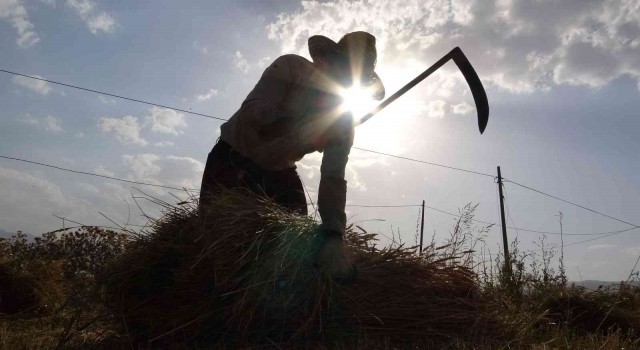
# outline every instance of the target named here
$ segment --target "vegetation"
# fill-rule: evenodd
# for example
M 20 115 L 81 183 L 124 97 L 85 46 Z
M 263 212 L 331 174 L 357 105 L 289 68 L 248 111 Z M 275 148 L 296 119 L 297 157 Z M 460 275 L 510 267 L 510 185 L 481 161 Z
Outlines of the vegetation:
M 246 348 L 263 346 L 278 348 L 321 348 L 548 349 L 607 349 L 640 348 L 640 290 L 630 282 L 594 291 L 568 284 L 560 261 L 541 243 L 542 259 L 518 251 L 517 241 L 512 243 L 509 268 L 501 255 L 489 260 L 479 251 L 489 227 L 473 226 L 474 205 L 464 206 L 447 242 L 431 242 L 419 256 L 416 248 L 397 242 L 387 247 L 380 247 L 375 236 L 358 227 L 350 227 L 347 234 L 350 250 L 358 266 L 358 280 L 352 285 L 340 285 L 328 278 L 314 262 L 314 253 L 322 239 L 313 220 L 289 215 L 279 207 L 244 193 L 230 192 L 220 197 L 203 217 L 199 217 L 194 202 L 174 206 L 164 203 L 165 215 L 142 232 L 114 231 L 93 227 L 58 230 L 29 241 L 24 233 L 0 241 L 0 349 L 98 348 Z

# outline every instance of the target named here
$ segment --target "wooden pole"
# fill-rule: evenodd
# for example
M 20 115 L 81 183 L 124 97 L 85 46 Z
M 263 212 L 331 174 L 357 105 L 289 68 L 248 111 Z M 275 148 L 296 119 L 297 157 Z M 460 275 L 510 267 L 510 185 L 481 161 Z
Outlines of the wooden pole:
M 421 256 L 421 254 L 423 249 L 423 244 L 424 226 L 424 222 L 425 204 L 425 200 L 423 200 L 422 203 L 421 222 L 420 244 L 419 252 Z
M 504 205 L 503 186 L 500 166 L 497 167 L 498 180 L 499 194 L 500 206 L 502 231 L 505 261 L 505 267 L 508 273 L 510 270 L 510 259 L 508 247 L 507 229 L 506 224 Z

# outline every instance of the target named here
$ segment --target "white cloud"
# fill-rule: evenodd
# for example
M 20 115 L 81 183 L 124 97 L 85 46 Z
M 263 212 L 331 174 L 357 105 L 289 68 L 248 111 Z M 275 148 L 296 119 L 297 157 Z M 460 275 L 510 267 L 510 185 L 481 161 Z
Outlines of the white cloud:
M 66 0 L 66 5 L 72 9 L 85 23 L 92 34 L 97 35 L 101 32 L 104 33 L 111 33 L 115 30 L 117 23 L 115 19 L 111 15 L 106 12 L 102 12 L 96 15 L 96 4 L 90 0 Z
M 464 102 L 450 106 L 452 107 L 452 112 L 455 114 L 467 114 L 474 110 L 473 106 L 465 102 Z
M 174 146 L 174 142 L 170 141 L 160 141 L 162 142 L 158 142 L 154 143 L 154 146 L 161 147 L 169 147 Z
M 213 97 L 218 95 L 218 90 L 212 88 L 210 89 L 209 89 L 207 93 L 198 95 L 195 96 L 198 101 L 205 101 L 210 99 Z
M 136 117 L 130 116 L 125 116 L 121 118 L 115 118 L 103 117 L 99 119 L 97 125 L 100 130 L 101 131 L 106 133 L 111 132 L 115 133 L 117 139 L 124 143 L 131 144 L 146 145 L 148 142 L 143 138 L 140 135 L 141 128 Z
M 49 181 L 15 170 L 0 167 L 0 183 L 6 184 L 0 187 L 0 221 L 2 228 L 10 231 L 23 230 L 35 234 L 58 228 L 58 220 L 51 215 L 70 215 L 76 217 L 84 217 L 86 212 L 87 202 L 64 194 L 59 186 Z
M 100 101 L 105 104 L 112 105 L 116 103 L 116 100 L 112 98 L 106 98 L 105 96 L 99 95 L 97 96 Z
M 640 52 L 640 3 L 636 0 L 610 0 L 598 1 L 566 0 L 561 2 L 547 1 L 462 0 L 440 1 L 409 0 L 392 2 L 381 0 L 358 1 L 340 0 L 331 2 L 302 1 L 300 11 L 281 15 L 267 27 L 269 38 L 280 44 L 281 52 L 308 55 L 306 45 L 309 35 L 322 34 L 336 40 L 346 33 L 355 30 L 367 30 L 376 35 L 379 52 L 378 67 L 384 71 L 386 66 L 401 66 L 414 59 L 425 68 L 455 46 L 460 46 L 471 61 L 486 85 L 493 85 L 514 93 L 528 93 L 539 90 L 547 90 L 561 84 L 583 85 L 589 87 L 599 87 L 623 75 L 640 79 L 640 67 L 637 63 Z M 458 75 L 455 66 L 448 64 L 443 71 Z M 466 90 L 462 80 L 452 91 Z
M 442 100 L 435 100 L 435 101 L 428 102 L 426 111 L 428 116 L 432 118 L 443 118 L 445 114 L 445 110 L 446 102 Z
M 204 164 L 190 157 L 165 156 L 161 156 L 153 154 L 139 154 L 135 155 L 123 155 L 123 161 L 133 174 L 128 177 L 132 180 L 149 182 L 181 188 L 199 188 L 202 174 L 204 168 Z
M 16 30 L 18 36 L 16 39 L 17 44 L 22 48 L 29 48 L 41 40 L 38 35 L 34 30 L 34 25 L 30 22 L 26 8 L 21 0 L 0 0 L 0 19 L 4 19 L 10 22 L 11 26 Z
M 151 115 L 148 119 L 151 123 L 152 127 L 152 131 L 160 133 L 165 133 L 177 135 L 183 132 L 177 129 L 179 129 L 187 126 L 185 119 L 183 114 L 177 112 L 171 109 L 154 107 L 150 109 Z
M 595 244 L 597 245 L 592 245 L 587 247 L 587 250 L 590 251 L 599 250 L 608 249 L 616 247 L 615 245 L 609 244 Z
M 113 177 L 114 175 L 114 173 L 106 169 L 101 165 L 94 169 L 94 171 L 95 173 L 101 175 Z
M 233 58 L 233 62 L 234 66 L 244 73 L 246 74 L 249 70 L 249 65 L 247 61 L 243 56 L 243 55 L 240 51 L 236 51 L 236 52 Z
M 633 247 L 629 247 L 624 249 L 623 252 L 629 255 L 636 256 L 640 255 L 640 246 L 637 246 Z
M 269 56 L 268 56 L 261 58 L 256 64 L 258 68 L 265 69 L 272 60 L 273 59 Z
M 62 124 L 61 120 L 50 115 L 40 119 L 32 117 L 28 115 L 23 119 L 21 121 L 27 124 L 35 127 L 55 134 L 64 132 L 64 130 L 61 125 Z
M 86 21 L 88 27 L 92 34 L 96 35 L 100 32 L 107 33 L 111 33 L 115 30 L 116 22 L 114 18 L 106 12 L 103 12 L 98 15 L 90 18 Z
M 15 76 L 12 78 L 12 82 L 35 92 L 42 95 L 48 95 L 53 89 L 49 83 L 44 81 L 40 80 L 33 79 L 21 76 Z M 42 79 L 42 77 L 38 75 L 34 75 L 34 77 Z

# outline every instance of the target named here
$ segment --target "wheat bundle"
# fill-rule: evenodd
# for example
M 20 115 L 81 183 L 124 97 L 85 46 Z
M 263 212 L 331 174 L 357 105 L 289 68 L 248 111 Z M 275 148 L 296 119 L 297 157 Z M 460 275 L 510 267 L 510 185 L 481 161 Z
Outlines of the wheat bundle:
M 314 262 L 314 256 L 323 239 L 316 222 L 307 217 L 297 216 L 268 201 L 242 191 L 227 191 L 213 200 L 205 215 L 198 216 L 195 208 L 169 207 L 163 219 L 155 222 L 150 233 L 140 237 L 134 247 L 115 264 L 103 278 L 111 304 L 121 316 L 127 331 L 152 345 L 186 342 L 198 346 L 221 344 L 234 346 L 254 344 L 305 345 L 336 343 L 351 344 L 358 341 L 409 344 L 432 344 L 453 339 L 471 341 L 496 333 L 497 323 L 479 298 L 475 276 L 469 268 L 457 265 L 435 253 L 418 257 L 413 249 L 400 246 L 377 248 L 375 235 L 349 229 L 346 236 L 350 251 L 359 270 L 354 284 L 338 285 Z

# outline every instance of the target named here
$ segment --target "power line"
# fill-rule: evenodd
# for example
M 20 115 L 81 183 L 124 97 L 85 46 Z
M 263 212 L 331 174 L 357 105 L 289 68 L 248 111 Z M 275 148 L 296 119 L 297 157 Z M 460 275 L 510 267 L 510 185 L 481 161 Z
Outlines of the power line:
M 445 168 L 464 172 L 478 175 L 487 176 L 492 178 L 495 176 L 488 174 L 474 171 L 455 167 L 424 161 L 415 159 L 407 157 L 399 156 L 386 153 L 367 149 L 356 147 L 355 146 L 351 148 L 358 150 L 377 154 L 395 158 L 416 162 Z
M 565 244 L 564 247 L 580 244 L 605 238 L 623 233 L 629 231 L 639 229 L 640 227 L 632 227 L 627 229 L 618 231 L 614 231 L 611 233 L 604 236 L 594 238 L 581 241 L 568 244 Z M 569 234 L 565 234 L 563 235 L 567 235 Z M 557 249 L 557 248 L 558 247 L 554 248 Z
M 103 95 L 140 103 L 170 109 L 189 114 L 223 121 L 227 121 L 228 119 L 216 117 L 202 113 L 194 112 L 175 107 L 127 97 L 93 89 L 86 88 L 75 85 L 37 77 L 2 69 L 0 69 L 0 72 L 13 75 L 46 82 L 71 88 Z M 386 153 L 357 147 L 351 147 L 361 151 L 373 153 L 390 157 L 449 169 L 493 178 L 494 176 L 490 174 L 444 165 Z M 61 170 L 106 178 L 118 181 L 178 190 L 185 190 L 169 186 L 151 184 L 127 180 L 91 173 L 72 170 L 41 163 L 11 157 L 3 156 L 1 158 L 11 159 L 45 166 Z M 640 226 L 614 217 L 561 198 L 510 180 L 505 181 L 555 199 L 578 207 L 637 228 Z M 537 232 L 533 230 L 518 229 L 524 231 Z M 483 222 L 479 219 L 474 221 Z M 539 233 L 544 233 L 541 231 L 536 231 Z M 492 223 L 482 222 L 487 224 Z M 549 232 L 543 232 L 547 233 L 553 234 Z
M 52 168 L 58 170 L 84 175 L 99 177 L 122 182 L 176 190 L 181 191 L 200 191 L 197 189 L 179 188 L 175 187 L 129 180 L 93 173 L 64 168 L 59 166 L 52 165 L 24 159 L 0 155 L 0 158 L 23 162 L 36 165 Z M 421 204 L 389 205 L 366 205 L 352 204 L 345 206 L 350 207 L 373 208 L 394 208 L 417 207 L 421 207 Z M 564 235 L 586 236 L 593 235 L 606 235 L 606 236 L 596 238 L 598 239 L 629 231 L 640 227 L 633 227 L 629 229 L 619 231 L 615 231 L 591 233 L 565 233 Z M 520 231 L 545 234 L 561 234 L 558 232 L 554 232 L 533 230 L 514 227 L 507 227 L 509 229 L 520 230 Z M 461 215 L 448 212 L 440 209 L 425 205 L 426 208 L 445 214 L 456 217 Z M 470 219 L 473 221 L 489 225 L 501 227 L 501 225 L 476 219 Z M 570 244 L 571 245 L 581 243 L 581 242 Z M 589 239 L 583 242 L 591 241 Z
M 591 212 L 595 213 L 625 224 L 632 226 L 636 228 L 640 228 L 640 226 L 631 223 L 614 217 L 604 213 L 586 207 L 564 199 L 558 197 L 544 192 L 522 184 L 516 182 L 511 180 L 505 180 L 508 182 L 513 183 L 513 184 L 524 188 L 555 199 L 575 206 Z
M 194 112 L 178 108 L 147 101 L 136 99 L 114 94 L 92 89 L 82 87 L 75 85 L 60 82 L 37 77 L 15 72 L 2 69 L 0 69 L 0 72 L 46 82 L 63 86 L 71 88 L 85 91 L 108 96 L 126 100 L 163 108 L 170 109 L 181 112 L 199 116 L 223 121 L 228 121 L 225 119 L 201 113 Z
M 228 121 L 228 119 L 217 117 L 202 113 L 194 112 L 175 107 L 137 99 L 93 89 L 86 88 L 75 85 L 37 77 L 2 69 L 0 69 L 1 72 L 27 78 L 59 85 L 85 91 L 108 96 L 126 100 L 145 104 L 169 109 L 193 115 L 224 121 Z M 419 160 L 390 154 L 357 147 L 351 147 L 361 151 L 373 153 L 395 158 L 421 163 L 460 171 L 485 176 L 493 177 L 493 175 L 455 167 Z
M 588 233 L 563 233 L 563 235 L 568 236 L 581 236 L 604 235 L 608 235 L 615 234 L 628 231 L 629 229 L 625 230 L 622 230 L 602 232 Z M 511 227 L 507 226 L 508 229 L 519 230 L 519 231 L 535 233 L 559 235 L 561 232 L 541 231 L 537 230 L 525 229 L 517 227 Z M 426 208 L 455 217 L 460 217 L 460 215 L 452 213 L 439 209 L 425 205 Z M 485 224 L 500 227 L 502 225 L 489 222 L 476 219 L 470 219 L 473 221 Z M 634 229 L 639 227 L 634 227 Z
M 36 165 L 47 167 L 63 171 L 79 174 L 92 176 L 104 178 L 112 180 L 135 184 L 158 187 L 175 190 L 182 191 L 199 191 L 195 189 L 180 188 L 169 186 L 142 182 L 123 179 L 110 176 L 87 172 L 70 169 L 65 168 L 53 165 L 42 163 L 24 159 L 0 155 L 0 158 L 23 162 Z

